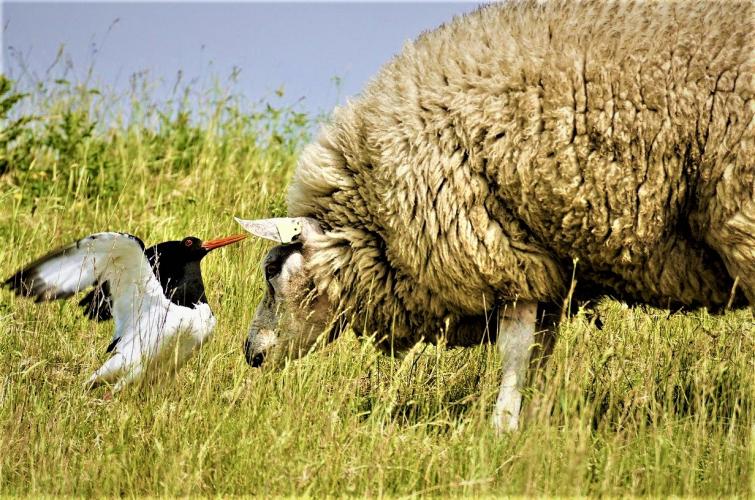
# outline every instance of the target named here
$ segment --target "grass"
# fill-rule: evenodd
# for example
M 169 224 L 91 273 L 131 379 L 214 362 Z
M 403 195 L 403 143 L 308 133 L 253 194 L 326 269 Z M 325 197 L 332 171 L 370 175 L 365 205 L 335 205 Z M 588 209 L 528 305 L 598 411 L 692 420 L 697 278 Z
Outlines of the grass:
M 609 299 L 600 303 L 601 329 L 581 313 L 564 323 L 551 361 L 527 395 L 522 432 L 496 438 L 488 422 L 497 390 L 499 361 L 489 345 L 460 351 L 419 345 L 415 355 L 398 361 L 381 355 L 368 343 L 347 335 L 319 352 L 276 371 L 249 369 L 240 349 L 263 286 L 258 266 L 268 244 L 250 240 L 210 255 L 203 267 L 210 302 L 219 320 L 214 336 L 176 377 L 157 385 L 136 387 L 105 401 L 103 388 L 89 393 L 81 386 L 103 360 L 113 325 L 84 321 L 73 300 L 37 305 L 0 290 L 0 494 L 109 495 L 417 495 L 754 495 L 755 325 L 751 311 L 734 311 L 721 316 L 626 307 Z M 178 101 L 155 107 L 138 101 L 127 119 L 117 117 L 97 92 L 57 82 L 34 97 L 36 114 L 12 121 L 9 101 L 3 116 L 5 173 L 0 177 L 0 276 L 7 276 L 34 257 L 96 230 L 133 231 L 149 244 L 190 234 L 208 239 L 238 232 L 231 215 L 252 217 L 284 214 L 284 191 L 307 133 L 307 121 L 301 114 L 267 105 L 253 107 L 217 92 L 200 109 L 200 118 Z M 16 95 L 6 88 L 4 99 Z

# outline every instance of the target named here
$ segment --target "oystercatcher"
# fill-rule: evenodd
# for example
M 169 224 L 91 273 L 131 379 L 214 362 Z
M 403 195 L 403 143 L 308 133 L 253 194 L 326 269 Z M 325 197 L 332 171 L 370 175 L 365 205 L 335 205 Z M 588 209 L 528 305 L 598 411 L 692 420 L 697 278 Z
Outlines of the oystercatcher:
M 98 287 L 80 303 L 90 317 L 100 319 L 115 318 L 115 333 L 106 351 L 113 354 L 87 381 L 89 387 L 117 381 L 113 389 L 114 393 L 142 376 L 145 370 L 154 365 L 172 363 L 171 367 L 177 370 L 210 335 L 216 322 L 207 302 L 199 262 L 212 250 L 244 239 L 245 234 L 203 242 L 194 237 L 187 237 L 180 241 L 167 241 L 146 249 L 139 237 L 124 233 L 104 232 L 90 235 L 35 261 L 3 282 L 18 295 L 35 297 L 37 302 L 66 298 L 92 286 Z

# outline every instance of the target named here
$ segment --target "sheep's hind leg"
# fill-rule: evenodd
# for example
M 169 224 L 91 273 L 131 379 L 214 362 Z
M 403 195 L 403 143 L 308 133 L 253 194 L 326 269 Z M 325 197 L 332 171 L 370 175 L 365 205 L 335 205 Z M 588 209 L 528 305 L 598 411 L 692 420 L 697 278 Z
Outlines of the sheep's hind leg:
M 518 427 L 522 396 L 522 389 L 526 381 L 531 354 L 531 349 L 535 340 L 537 302 L 520 302 L 503 307 L 499 313 L 498 332 L 496 343 L 496 347 L 502 358 L 503 370 L 501 384 L 492 419 L 493 426 L 498 432 L 507 431 L 515 431 Z

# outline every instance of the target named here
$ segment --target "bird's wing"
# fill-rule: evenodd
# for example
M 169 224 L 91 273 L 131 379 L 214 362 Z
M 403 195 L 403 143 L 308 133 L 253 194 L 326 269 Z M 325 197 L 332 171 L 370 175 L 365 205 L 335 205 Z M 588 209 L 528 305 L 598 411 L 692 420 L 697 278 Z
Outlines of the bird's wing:
M 108 281 L 100 283 L 80 300 L 78 304 L 82 307 L 84 316 L 90 319 L 100 322 L 106 321 L 112 319 L 112 299 Z M 151 246 L 144 251 L 154 274 L 159 278 L 158 270 L 156 246 Z M 107 352 L 110 352 L 114 346 L 112 343 Z
M 66 298 L 89 287 L 109 280 L 113 276 L 120 281 L 145 283 L 149 280 L 156 281 L 145 256 L 143 243 L 137 237 L 123 233 L 106 232 L 93 234 L 46 255 L 30 264 L 6 280 L 4 284 L 19 295 L 35 297 L 37 301 L 45 301 Z
M 108 232 L 90 235 L 68 246 L 42 257 L 7 279 L 4 284 L 20 295 L 35 297 L 38 302 L 68 297 L 93 285 L 107 282 L 112 302 L 112 309 L 116 322 L 116 329 L 113 346 L 123 332 L 119 325 L 129 320 L 125 316 L 132 315 L 145 304 L 164 301 L 161 287 L 152 270 L 144 251 L 144 246 L 140 239 L 129 234 Z

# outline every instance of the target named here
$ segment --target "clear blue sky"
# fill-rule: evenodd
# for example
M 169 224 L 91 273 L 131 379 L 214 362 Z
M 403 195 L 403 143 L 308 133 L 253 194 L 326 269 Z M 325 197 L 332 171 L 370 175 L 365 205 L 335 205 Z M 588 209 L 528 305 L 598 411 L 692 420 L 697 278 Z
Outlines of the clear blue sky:
M 87 68 L 93 63 L 95 81 L 125 91 L 132 73 L 147 70 L 151 81 L 163 82 L 155 91 L 166 96 L 182 69 L 185 81 L 195 79 L 208 83 L 211 76 L 227 77 L 235 66 L 240 72 L 237 89 L 252 100 L 270 98 L 278 87 L 284 86 L 287 102 L 300 101 L 301 108 L 310 112 L 327 111 L 338 101 L 358 92 L 369 78 L 409 40 L 459 14 L 475 9 L 478 3 L 150 3 L 59 3 L 3 2 L 3 72 L 13 78 L 44 78 L 62 44 L 72 63 L 74 80 L 84 78 Z M 336 90 L 333 77 L 341 78 L 340 92 Z

